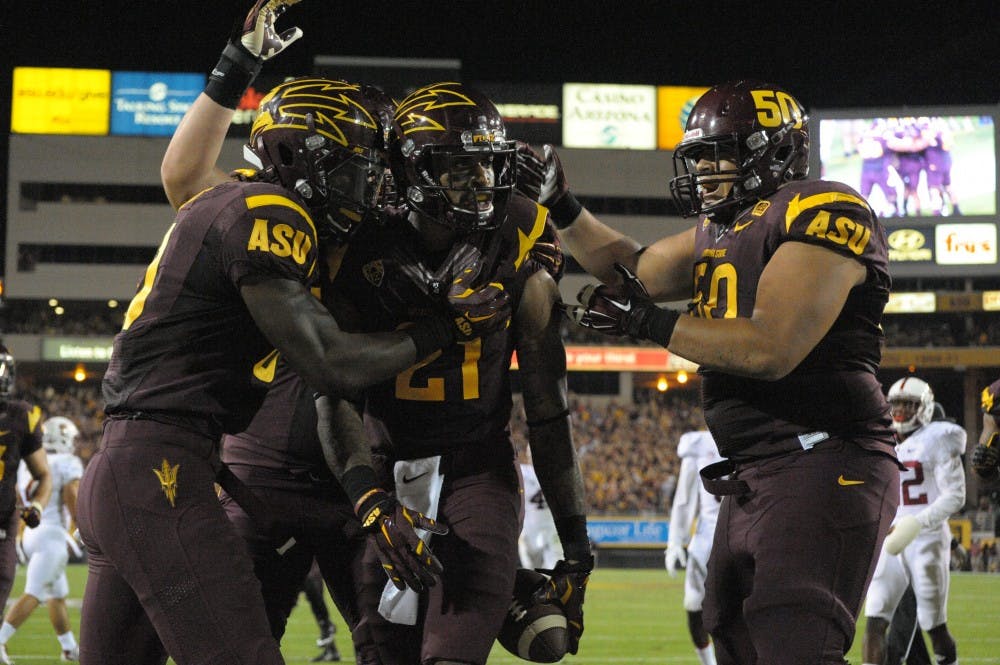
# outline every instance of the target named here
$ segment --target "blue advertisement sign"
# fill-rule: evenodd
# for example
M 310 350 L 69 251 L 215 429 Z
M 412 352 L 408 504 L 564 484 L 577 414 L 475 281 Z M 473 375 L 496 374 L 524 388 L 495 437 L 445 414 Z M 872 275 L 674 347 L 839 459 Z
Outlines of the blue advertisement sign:
M 666 546 L 669 530 L 669 523 L 666 519 L 656 520 L 628 519 L 612 520 L 588 520 L 587 527 L 590 540 L 598 545 L 627 546 Z
M 110 134 L 115 135 L 132 135 L 171 136 L 184 114 L 206 85 L 204 74 L 136 72 L 112 72 L 111 125 Z

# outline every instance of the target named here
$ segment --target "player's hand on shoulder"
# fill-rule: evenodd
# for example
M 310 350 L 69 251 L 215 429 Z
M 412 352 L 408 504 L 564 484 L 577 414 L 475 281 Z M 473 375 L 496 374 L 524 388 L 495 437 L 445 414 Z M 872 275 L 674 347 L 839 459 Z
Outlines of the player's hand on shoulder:
M 546 176 L 546 169 L 545 158 L 537 153 L 528 143 L 518 140 L 516 144 L 516 190 L 531 200 L 538 202 L 541 194 L 541 188 Z
M 535 594 L 535 599 L 539 602 L 558 603 L 565 612 L 569 634 L 568 653 L 577 654 L 580 640 L 584 631 L 583 610 L 586 589 L 594 563 L 594 556 L 588 556 L 585 560 L 577 561 L 560 560 L 552 570 L 539 570 L 551 577 Z
M 644 285 L 638 277 L 622 264 L 616 263 L 615 268 L 623 278 L 623 285 L 615 286 L 590 284 L 583 287 L 577 297 L 579 305 L 564 305 L 564 313 L 573 321 L 579 325 L 610 335 L 626 335 L 639 339 L 646 339 L 648 332 L 646 324 L 649 315 L 656 307 L 650 298 Z

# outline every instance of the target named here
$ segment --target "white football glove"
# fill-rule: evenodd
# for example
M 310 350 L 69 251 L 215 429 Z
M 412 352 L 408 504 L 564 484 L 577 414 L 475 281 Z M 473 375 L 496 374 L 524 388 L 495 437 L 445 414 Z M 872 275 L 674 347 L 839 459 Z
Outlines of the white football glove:
M 292 5 L 296 4 L 301 0 L 258 0 L 250 11 L 245 20 L 240 41 L 244 48 L 262 61 L 266 61 L 278 54 L 298 39 L 302 37 L 303 33 L 301 29 L 297 27 L 290 28 L 279 34 L 275 30 L 275 23 L 278 17 Z
M 687 559 L 687 554 L 685 548 L 675 545 L 669 545 L 665 550 L 665 566 L 670 577 L 676 577 L 678 569 L 686 567 Z
M 891 530 L 884 543 L 884 548 L 890 555 L 897 555 L 901 552 L 913 541 L 920 531 L 921 526 L 915 517 L 908 515 L 898 520 Z

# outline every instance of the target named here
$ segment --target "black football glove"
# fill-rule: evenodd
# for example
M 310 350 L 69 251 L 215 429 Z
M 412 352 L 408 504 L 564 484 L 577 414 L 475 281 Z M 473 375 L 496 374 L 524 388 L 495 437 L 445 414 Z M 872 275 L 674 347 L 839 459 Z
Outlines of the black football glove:
M 357 510 L 362 526 L 376 545 L 376 552 L 390 580 L 400 590 L 408 587 L 420 593 L 427 587 L 435 585 L 443 567 L 428 545 L 419 538 L 415 530 L 421 529 L 437 535 L 448 534 L 448 528 L 443 524 L 405 507 L 387 492 L 376 489 L 364 498 Z
M 41 517 L 42 507 L 38 502 L 32 502 L 32 503 L 24 507 L 20 510 L 20 517 L 28 528 L 35 528 L 39 526 Z
M 990 479 L 1000 473 L 1000 437 L 1000 433 L 994 433 L 985 444 L 978 444 L 975 448 L 972 457 L 972 465 L 977 475 L 984 479 Z
M 519 140 L 516 143 L 516 156 L 517 164 L 515 189 L 531 200 L 538 202 L 541 194 L 541 188 L 546 176 L 547 169 L 544 157 L 540 155 L 528 144 Z
M 583 608 L 585 592 L 594 563 L 593 556 L 588 556 L 585 560 L 579 561 L 560 560 L 552 570 L 538 570 L 549 575 L 550 579 L 533 595 L 536 602 L 554 603 L 562 607 L 567 619 L 567 627 L 569 635 L 568 652 L 575 655 L 578 651 L 580 639 L 584 631 Z
M 590 284 L 582 288 L 577 297 L 580 305 L 564 305 L 564 311 L 569 318 L 579 325 L 611 335 L 627 335 L 639 339 L 647 338 L 648 330 L 646 323 L 651 312 L 657 308 L 650 298 L 642 282 L 626 266 L 616 263 L 615 268 L 623 278 L 623 286 L 614 286 Z
M 501 282 L 491 282 L 479 287 L 473 287 L 470 283 L 475 276 L 475 271 L 470 268 L 461 272 L 451 283 L 447 296 L 447 301 L 457 332 L 458 340 L 468 340 L 483 337 L 494 331 L 506 328 L 509 324 L 512 313 L 512 307 L 509 295 Z

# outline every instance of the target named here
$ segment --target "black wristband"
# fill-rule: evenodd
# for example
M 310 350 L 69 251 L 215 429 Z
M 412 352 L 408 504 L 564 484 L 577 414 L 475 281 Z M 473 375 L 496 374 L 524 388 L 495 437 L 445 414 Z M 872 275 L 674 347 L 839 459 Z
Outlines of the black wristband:
M 419 362 L 434 352 L 445 348 L 454 343 L 456 334 L 454 324 L 446 318 L 434 317 L 420 320 L 413 326 L 403 331 L 408 333 L 415 344 L 417 352 L 416 357 Z
M 224 107 L 235 109 L 246 90 L 259 73 L 263 65 L 263 61 L 255 57 L 241 45 L 229 43 L 223 51 L 218 62 L 210 74 L 204 92 L 214 101 Z
M 587 531 L 586 517 L 582 515 L 574 515 L 554 519 L 555 526 L 563 548 L 563 556 L 564 560 L 583 561 L 591 556 L 590 540 Z
M 572 192 L 567 191 L 564 195 L 555 202 L 552 206 L 548 207 L 551 219 L 557 228 L 561 230 L 566 228 L 572 224 L 580 214 L 583 208 L 582 204 L 573 196 Z
M 667 347 L 680 315 L 679 311 L 651 306 L 641 325 L 641 337 L 654 342 L 662 346 Z
M 355 509 L 358 516 L 363 514 L 358 508 L 359 504 L 364 503 L 374 492 L 385 493 L 379 486 L 375 471 L 372 467 L 365 465 L 357 465 L 345 471 L 341 477 L 341 484 Z

